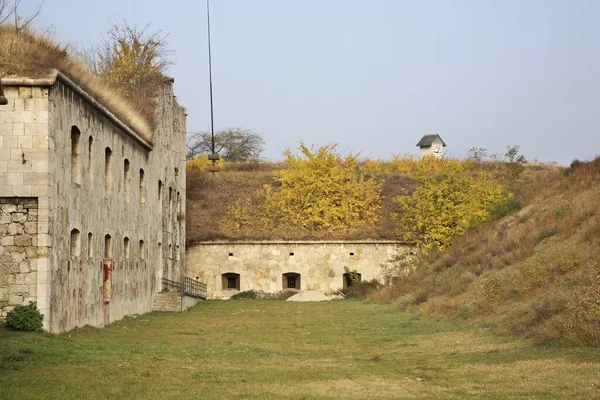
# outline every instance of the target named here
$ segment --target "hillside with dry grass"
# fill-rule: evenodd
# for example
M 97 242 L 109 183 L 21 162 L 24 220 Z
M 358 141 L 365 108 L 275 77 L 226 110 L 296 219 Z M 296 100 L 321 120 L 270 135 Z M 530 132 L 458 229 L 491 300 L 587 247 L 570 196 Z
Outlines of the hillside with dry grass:
M 381 286 L 373 285 L 363 290 L 372 290 L 368 297 L 374 302 L 393 302 L 401 309 L 412 309 L 432 315 L 463 319 L 479 323 L 500 331 L 526 335 L 540 341 L 558 340 L 576 344 L 600 344 L 600 200 L 600 157 L 590 162 L 578 162 L 562 172 L 549 170 L 537 173 L 521 184 L 519 190 L 523 206 L 521 210 L 467 234 L 443 252 L 427 251 L 417 258 L 392 260 L 386 268 L 388 284 Z
M 264 201 L 261 192 L 264 185 L 273 184 L 275 172 L 284 166 L 277 163 L 252 163 L 248 164 L 229 164 L 219 172 L 215 173 L 193 169 L 188 170 L 187 179 L 187 200 L 186 211 L 187 233 L 187 245 L 191 246 L 198 242 L 212 240 L 271 240 L 275 239 L 290 240 L 331 239 L 397 239 L 395 230 L 397 226 L 392 215 L 398 212 L 398 205 L 392 200 L 399 195 L 412 192 L 417 183 L 405 173 L 388 173 L 384 175 L 382 189 L 382 216 L 376 224 L 359 230 L 351 230 L 340 232 L 333 232 L 325 230 L 313 230 L 295 229 L 288 227 L 266 227 L 259 224 L 245 226 L 240 228 L 236 227 L 229 212 L 239 200 L 249 199 L 248 207 L 254 210 L 260 209 Z
M 24 78 L 47 78 L 51 76 L 53 69 L 59 71 L 82 88 L 145 139 L 151 142 L 155 120 L 155 105 L 150 98 L 141 98 L 127 99 L 117 86 L 113 86 L 99 78 L 88 70 L 81 60 L 71 54 L 66 47 L 61 45 L 53 40 L 32 31 L 17 31 L 11 26 L 0 26 L 0 78 L 4 79 L 13 77 Z
M 504 192 L 511 195 L 528 187 L 546 174 L 557 174 L 558 169 L 553 166 L 524 166 L 520 179 L 516 181 L 510 177 L 510 171 L 505 163 L 489 162 L 475 162 L 463 160 L 416 160 L 409 158 L 395 158 L 390 161 L 363 160 L 357 168 L 366 178 L 379 180 L 380 206 L 374 223 L 369 223 L 336 230 L 302 225 L 302 221 L 296 224 L 270 224 L 262 222 L 265 206 L 265 185 L 277 190 L 281 183 L 276 178 L 285 167 L 285 163 L 235 163 L 223 165 L 220 172 L 212 173 L 207 171 L 208 163 L 205 157 L 188 161 L 187 176 L 187 247 L 203 241 L 218 240 L 313 240 L 328 239 L 407 240 L 400 223 L 403 211 L 398 197 L 411 196 L 421 184 L 415 169 L 423 170 L 451 169 L 458 166 L 463 169 L 461 173 L 467 176 L 488 176 L 490 181 L 501 182 Z

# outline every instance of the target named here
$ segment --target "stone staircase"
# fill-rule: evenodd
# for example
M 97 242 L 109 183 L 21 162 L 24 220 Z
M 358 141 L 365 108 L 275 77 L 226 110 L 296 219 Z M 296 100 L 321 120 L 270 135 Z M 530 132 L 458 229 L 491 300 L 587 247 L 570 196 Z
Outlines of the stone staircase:
M 153 311 L 176 312 L 181 312 L 181 293 L 175 292 L 162 292 L 155 295 L 153 306 Z

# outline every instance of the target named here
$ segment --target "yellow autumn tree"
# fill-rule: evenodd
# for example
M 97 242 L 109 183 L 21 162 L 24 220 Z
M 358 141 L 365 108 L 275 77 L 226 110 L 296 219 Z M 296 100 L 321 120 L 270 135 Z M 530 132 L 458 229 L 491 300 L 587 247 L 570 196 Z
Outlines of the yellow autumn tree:
M 285 151 L 285 167 L 275 173 L 275 184 L 265 186 L 265 211 L 262 219 L 267 225 L 279 227 L 284 226 L 309 230 L 322 230 L 334 232 L 348 231 L 363 225 L 371 225 L 378 219 L 381 209 L 381 182 L 375 178 L 367 179 L 359 170 L 358 156 L 353 154 L 346 156 L 340 155 L 336 144 L 318 147 L 310 146 L 300 143 L 297 153 L 289 150 Z
M 130 25 L 125 20 L 120 24 L 113 24 L 107 33 L 107 37 L 102 45 L 97 48 L 94 55 L 95 61 L 94 69 L 97 74 L 106 81 L 118 88 L 123 96 L 135 102 L 140 99 L 151 99 L 155 97 L 158 89 L 162 83 L 167 69 L 173 62 L 168 59 L 170 53 L 167 49 L 166 35 L 160 31 L 154 32 L 149 32 L 149 26 L 139 29 Z
M 399 220 L 400 231 L 404 239 L 414 242 L 421 246 L 439 248 L 446 248 L 456 236 L 464 234 L 469 228 L 487 220 L 491 206 L 501 201 L 505 198 L 503 187 L 492 174 L 481 171 L 475 171 L 471 169 L 472 163 L 468 161 L 452 160 L 436 160 L 427 158 L 416 163 L 415 177 L 421 184 L 411 196 L 400 196 L 396 199 L 402 210 Z

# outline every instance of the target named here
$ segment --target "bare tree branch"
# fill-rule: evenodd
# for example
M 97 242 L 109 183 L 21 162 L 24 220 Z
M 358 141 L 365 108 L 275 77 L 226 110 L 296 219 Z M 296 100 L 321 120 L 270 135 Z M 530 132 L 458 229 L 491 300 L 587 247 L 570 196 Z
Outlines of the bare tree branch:
M 215 133 L 215 153 L 220 154 L 225 161 L 232 162 L 239 162 L 256 161 L 260 160 L 264 147 L 264 141 L 261 135 L 246 129 L 238 128 L 232 128 Z M 187 158 L 190 159 L 202 154 L 208 154 L 212 153 L 212 140 L 210 132 L 198 132 L 193 134 L 189 137 L 186 145 L 187 149 Z

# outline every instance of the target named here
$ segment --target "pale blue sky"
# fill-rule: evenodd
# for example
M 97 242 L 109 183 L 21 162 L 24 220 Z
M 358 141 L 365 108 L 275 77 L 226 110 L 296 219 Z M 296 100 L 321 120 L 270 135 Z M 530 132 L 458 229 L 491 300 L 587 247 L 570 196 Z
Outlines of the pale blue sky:
M 260 132 L 267 142 L 265 157 L 279 160 L 282 150 L 300 140 L 317 144 L 339 142 L 343 148 L 372 157 L 388 158 L 389 153 L 418 153 L 415 145 L 423 134 L 438 133 L 448 143 L 448 153 L 463 157 L 471 146 L 487 148 L 489 153 L 504 153 L 506 144 L 518 144 L 526 158 L 569 163 L 573 158 L 588 159 L 600 153 L 600 0 L 495 0 L 431 1 L 371 0 L 211 0 L 216 130 L 236 125 Z M 175 51 L 176 64 L 170 70 L 178 97 L 188 111 L 188 132 L 209 129 L 205 1 L 106 0 L 100 1 L 46 0 L 43 13 L 36 22 L 37 27 L 55 26 L 57 40 L 83 43 L 98 42 L 112 20 L 123 17 L 133 24 L 151 23 L 153 29 L 169 31 L 170 48 Z M 24 0 L 24 6 L 34 7 L 37 0 Z

